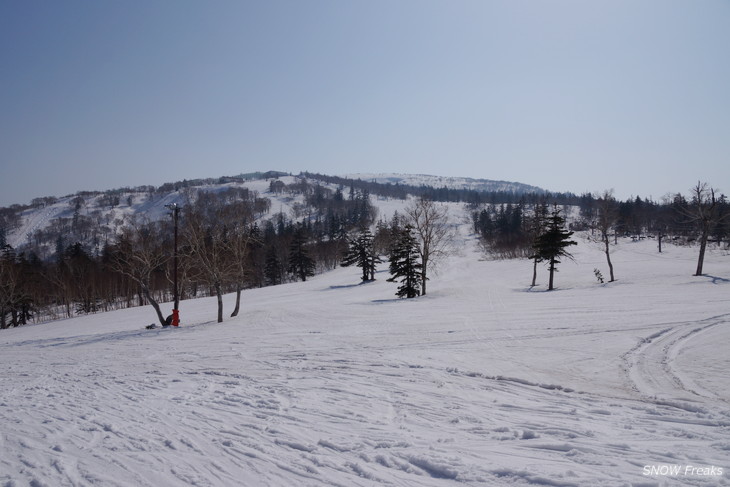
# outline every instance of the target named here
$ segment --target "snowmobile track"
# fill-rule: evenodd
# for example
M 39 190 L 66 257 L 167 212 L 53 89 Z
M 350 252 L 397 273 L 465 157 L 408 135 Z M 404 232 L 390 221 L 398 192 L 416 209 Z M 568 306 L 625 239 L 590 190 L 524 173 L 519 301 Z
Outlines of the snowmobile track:
M 724 314 L 697 321 L 671 324 L 657 332 L 639 340 L 636 346 L 622 356 L 624 372 L 631 389 L 645 398 L 661 404 L 679 407 L 683 409 L 701 411 L 702 409 L 691 404 L 702 398 L 729 402 L 714 392 L 702 387 L 677 367 L 676 360 L 688 342 L 708 330 L 727 322 L 730 314 Z

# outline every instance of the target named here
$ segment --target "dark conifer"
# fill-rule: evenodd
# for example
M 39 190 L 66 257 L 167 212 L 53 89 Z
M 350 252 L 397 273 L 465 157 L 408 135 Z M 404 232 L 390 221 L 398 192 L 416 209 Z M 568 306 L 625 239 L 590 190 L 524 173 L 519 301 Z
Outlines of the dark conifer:
M 553 277 L 556 270 L 556 264 L 560 263 L 559 257 L 565 257 L 572 258 L 572 256 L 565 248 L 572 245 L 578 244 L 570 239 L 574 232 L 565 230 L 565 219 L 560 215 L 560 211 L 555 204 L 552 214 L 547 218 L 545 231 L 538 236 L 533 246 L 534 250 L 534 254 L 529 258 L 548 262 L 549 274 L 549 285 L 548 290 L 553 290 Z
M 283 267 L 281 261 L 278 257 L 276 250 L 273 246 L 268 249 L 265 260 L 264 273 L 265 283 L 268 285 L 277 285 L 282 283 L 282 275 Z
M 296 231 L 290 248 L 289 259 L 289 266 L 288 271 L 303 281 L 308 277 L 314 276 L 315 264 L 312 258 L 310 257 L 306 248 L 306 239 L 303 231 L 301 228 Z
M 350 241 L 348 251 L 341 263 L 341 266 L 346 267 L 354 265 L 358 267 L 362 268 L 362 281 L 374 280 L 374 276 L 377 264 L 383 261 L 375 253 L 373 242 L 374 238 L 372 234 L 369 230 L 364 230 L 354 239 Z
M 400 230 L 395 237 L 395 241 L 391 251 L 389 260 L 391 277 L 387 282 L 399 282 L 401 283 L 396 294 L 399 297 L 413 298 L 421 295 L 421 270 L 422 266 L 418 259 L 419 259 L 418 243 L 412 232 L 414 227 L 407 225 L 404 229 Z

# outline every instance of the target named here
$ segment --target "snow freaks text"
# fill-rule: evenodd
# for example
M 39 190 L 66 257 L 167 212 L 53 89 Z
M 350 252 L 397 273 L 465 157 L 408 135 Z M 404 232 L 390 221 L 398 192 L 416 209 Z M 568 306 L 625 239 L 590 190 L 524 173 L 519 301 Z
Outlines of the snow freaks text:
M 673 465 L 661 464 L 663 465 L 645 465 L 643 468 L 643 476 L 653 476 L 692 477 L 709 476 L 718 477 L 723 475 L 723 468 L 714 466 Z

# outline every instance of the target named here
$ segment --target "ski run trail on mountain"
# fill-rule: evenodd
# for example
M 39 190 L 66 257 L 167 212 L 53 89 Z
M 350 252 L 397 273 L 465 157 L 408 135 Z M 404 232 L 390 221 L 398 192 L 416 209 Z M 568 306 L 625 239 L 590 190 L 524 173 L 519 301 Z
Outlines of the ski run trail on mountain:
M 464 225 L 456 251 L 429 280 L 429 295 L 411 300 L 397 300 L 383 264 L 375 282 L 360 284 L 358 269 L 341 268 L 317 276 L 310 281 L 244 291 L 241 316 L 215 324 L 215 299 L 200 299 L 181 302 L 182 328 L 144 330 L 155 318 L 150 306 L 0 331 L 0 486 L 460 486 L 730 486 L 730 255 L 712 248 L 705 261 L 706 276 L 692 277 L 697 249 L 668 245 L 660 255 L 653 240 L 620 240 L 613 253 L 617 282 L 597 284 L 592 269 L 607 267 L 600 247 L 579 237 L 574 260 L 560 265 L 555 291 L 546 292 L 547 270 L 539 268 L 539 287 L 529 288 L 533 264 L 528 260 L 494 261 L 483 259 Z M 646 466 L 681 466 L 681 474 L 646 475 Z M 721 475 L 684 474 L 688 467 L 723 469 Z M 233 296 L 225 296 L 226 312 L 231 313 Z

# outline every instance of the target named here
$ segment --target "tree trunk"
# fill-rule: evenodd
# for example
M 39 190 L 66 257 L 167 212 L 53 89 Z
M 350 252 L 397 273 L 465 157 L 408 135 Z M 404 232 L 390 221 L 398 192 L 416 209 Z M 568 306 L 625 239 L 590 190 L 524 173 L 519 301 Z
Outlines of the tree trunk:
M 551 258 L 550 262 L 549 271 L 549 285 L 548 290 L 553 290 L 553 280 L 555 268 L 555 259 Z
M 149 302 L 153 307 L 158 317 L 159 323 L 160 321 L 161 326 L 166 326 L 166 321 L 161 311 L 160 307 L 158 303 L 152 296 L 149 289 L 146 285 L 142 285 L 142 290 L 144 295 Z
M 610 242 L 608 234 L 604 234 L 605 252 L 610 272 L 610 281 L 608 282 L 614 282 L 615 280 L 614 275 L 614 271 L 612 263 L 610 257 Z
M 218 308 L 218 314 L 217 319 L 218 323 L 223 322 L 223 310 L 222 289 L 220 283 L 215 283 L 214 285 L 217 298 Z
M 238 315 L 240 307 L 241 287 L 240 283 L 237 283 L 236 290 L 236 301 L 234 310 L 231 315 L 231 317 L 234 317 Z
M 612 263 L 610 257 L 610 253 L 607 251 L 606 253 L 607 261 L 609 268 L 610 274 L 610 278 L 609 282 L 613 282 L 615 281 L 613 264 Z
M 533 263 L 533 274 L 531 287 L 537 286 L 536 285 L 537 269 L 538 259 L 536 258 L 534 258 Z
M 695 276 L 701 276 L 703 272 L 703 264 L 707 242 L 709 231 L 709 225 L 703 225 L 703 229 L 701 237 L 700 248 L 697 267 L 696 271 Z
M 658 234 L 658 252 L 661 253 L 662 253 L 662 236 L 661 230 Z
M 423 296 L 427 295 L 426 294 L 427 269 L 428 259 L 429 258 L 426 257 L 422 258 L 421 281 L 422 279 L 421 286 L 421 295 Z

